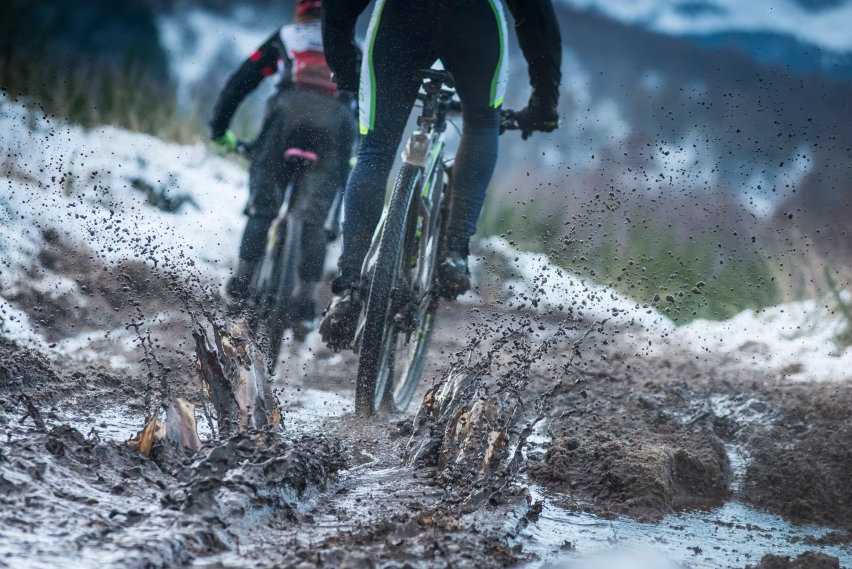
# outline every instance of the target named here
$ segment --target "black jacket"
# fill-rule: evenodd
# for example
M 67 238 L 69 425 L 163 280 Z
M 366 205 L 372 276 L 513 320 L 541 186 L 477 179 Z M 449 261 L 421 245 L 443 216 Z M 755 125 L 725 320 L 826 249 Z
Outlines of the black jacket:
M 278 72 L 279 60 L 284 62 L 284 72 L 278 88 L 286 88 L 290 86 L 290 71 L 292 64 L 282 40 L 280 34 L 277 30 L 273 35 L 268 38 L 249 58 L 245 60 L 234 74 L 230 76 L 219 96 L 213 110 L 213 116 L 210 123 L 211 137 L 217 139 L 224 135 L 228 128 L 233 116 L 243 99 L 256 89 L 263 79 Z
M 561 37 L 551 0 L 504 0 L 514 19 L 520 47 L 529 66 L 530 82 L 534 97 L 541 106 L 555 108 L 558 101 L 561 76 L 561 62 L 562 56 Z M 370 0 L 324 0 L 323 39 L 327 61 L 334 74 L 339 90 L 358 92 L 360 50 L 354 38 L 355 25 L 358 17 L 368 5 Z

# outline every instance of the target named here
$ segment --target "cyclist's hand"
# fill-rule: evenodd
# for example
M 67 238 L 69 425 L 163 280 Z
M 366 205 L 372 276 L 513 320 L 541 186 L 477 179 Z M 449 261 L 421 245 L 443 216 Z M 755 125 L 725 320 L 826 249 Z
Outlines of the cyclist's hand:
M 353 114 L 358 115 L 358 93 L 356 92 L 345 90 L 338 90 L 338 100 L 352 112 Z
M 527 107 L 516 113 L 514 117 L 521 131 L 522 137 L 525 141 L 534 131 L 550 132 L 556 129 L 559 125 L 559 117 L 555 106 L 539 104 L 535 99 L 531 99 Z
M 234 133 L 229 129 L 221 136 L 212 140 L 213 143 L 219 147 L 229 152 L 237 151 L 239 142 Z

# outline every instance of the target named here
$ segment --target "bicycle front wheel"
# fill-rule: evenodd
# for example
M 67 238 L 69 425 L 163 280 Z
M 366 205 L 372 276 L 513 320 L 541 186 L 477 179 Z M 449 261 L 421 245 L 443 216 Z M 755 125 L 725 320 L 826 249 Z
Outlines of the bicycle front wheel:
M 360 344 L 358 372 L 356 384 L 356 413 L 363 416 L 371 415 L 378 410 L 383 401 L 393 361 L 396 327 L 393 321 L 397 311 L 395 305 L 407 291 L 408 285 L 400 279 L 404 260 L 405 240 L 411 206 L 422 171 L 418 168 L 409 164 L 403 164 L 396 181 L 385 218 L 373 271 L 365 314 L 363 333 Z

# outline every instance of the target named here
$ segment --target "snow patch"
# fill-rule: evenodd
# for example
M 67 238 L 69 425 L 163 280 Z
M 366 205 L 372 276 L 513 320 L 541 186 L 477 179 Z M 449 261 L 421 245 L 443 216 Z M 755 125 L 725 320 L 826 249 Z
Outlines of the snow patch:
M 35 331 L 27 314 L 7 301 L 0 295 L 0 333 L 5 337 L 25 346 L 32 347 L 44 350 L 49 346 L 43 337 Z
M 699 3 L 692 0 L 560 0 L 577 8 L 597 11 L 626 24 L 639 26 L 669 35 L 705 35 L 729 31 L 750 32 L 769 32 L 793 37 L 804 43 L 814 45 L 831 52 L 842 53 L 852 52 L 852 35 L 849 31 L 852 20 L 852 2 L 841 3 L 818 10 L 808 9 L 795 0 L 754 0 L 746 2 L 739 0 L 703 0 Z M 700 4 L 700 10 L 693 9 Z
M 637 327 L 664 333 L 674 329 L 673 322 L 650 307 L 639 303 L 611 289 L 569 272 L 553 264 L 546 255 L 519 251 L 503 238 L 491 237 L 481 241 L 480 246 L 484 251 L 495 253 L 507 261 L 515 276 L 504 282 L 504 292 L 523 307 L 530 307 L 543 312 L 570 309 L 577 315 L 587 320 L 600 321 L 606 320 L 610 325 Z
M 506 262 L 515 274 L 503 284 L 503 295 L 516 306 L 541 312 L 573 310 L 575 314 L 591 321 L 607 321 L 607 326 L 630 332 L 629 337 L 650 354 L 661 354 L 675 347 L 698 353 L 729 354 L 753 369 L 777 372 L 786 378 L 799 381 L 834 381 L 852 378 L 852 347 L 838 346 L 837 339 L 849 325 L 835 310 L 836 301 L 829 298 L 788 303 L 755 311 L 746 310 L 726 321 L 696 320 L 679 328 L 668 318 L 647 305 L 643 305 L 611 289 L 570 273 L 555 265 L 544 255 L 518 251 L 503 238 L 491 237 L 479 243 L 483 250 L 495 253 Z M 472 266 L 475 273 L 485 270 L 485 263 L 479 262 Z M 841 295 L 844 302 L 852 302 L 852 294 L 845 290 Z
M 125 260 L 142 260 L 188 278 L 201 278 L 215 284 L 226 278 L 235 262 L 243 222 L 242 211 L 248 191 L 248 176 L 243 166 L 208 153 L 203 145 L 184 146 L 111 127 L 88 130 L 52 119 L 0 94 L 0 226 L 0 290 L 9 297 L 20 284 L 59 298 L 78 287 L 73 281 L 39 269 L 36 260 L 45 243 L 45 232 L 49 230 L 66 244 L 82 243 L 106 265 L 115 265 Z M 26 315 L 0 297 L 0 332 L 24 344 L 46 347 L 43 337 L 35 331 Z M 85 357 L 87 341 L 74 337 L 59 344 L 71 355 Z M 172 214 L 157 205 L 160 197 L 174 204 L 185 200 Z
M 154 137 L 107 127 L 90 130 L 48 118 L 0 95 L 0 152 L 4 160 L 0 182 L 7 190 L 0 195 L 0 249 L 6 261 L 0 285 L 11 286 L 10 278 L 29 265 L 41 248 L 43 230 L 52 229 L 62 237 L 87 244 L 103 261 L 116 262 L 126 259 L 146 259 L 154 264 L 185 268 L 220 279 L 235 261 L 238 241 L 243 222 L 241 213 L 247 193 L 247 172 L 237 164 L 209 154 L 203 145 L 185 146 L 161 141 Z M 169 213 L 152 205 L 146 189 L 170 199 L 189 198 L 177 212 Z
M 852 347 L 839 347 L 836 338 L 846 330 L 847 322 L 834 311 L 834 299 L 825 298 L 790 303 L 767 308 L 758 311 L 746 310 L 726 321 L 697 320 L 679 328 L 668 338 L 671 344 L 681 343 L 698 352 L 726 353 L 737 354 L 740 360 L 757 370 L 777 370 L 789 379 L 804 381 L 822 381 L 852 379 Z M 851 302 L 852 295 L 845 291 L 841 295 L 844 302 Z

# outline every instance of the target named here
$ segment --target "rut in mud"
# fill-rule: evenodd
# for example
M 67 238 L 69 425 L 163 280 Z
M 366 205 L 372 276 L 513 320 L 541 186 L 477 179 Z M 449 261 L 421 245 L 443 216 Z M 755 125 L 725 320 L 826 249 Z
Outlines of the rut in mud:
M 569 568 L 589 545 L 563 535 L 543 546 L 535 533 L 558 513 L 564 533 L 593 513 L 590 523 L 622 527 L 636 519 L 653 522 L 650 528 L 687 527 L 693 515 L 704 515 L 732 540 L 713 546 L 713 535 L 667 535 L 667 556 L 690 567 L 720 566 L 718 554 L 731 566 L 755 565 L 767 553 L 790 557 L 797 568 L 805 549 L 849 563 L 849 488 L 843 482 L 852 465 L 848 451 L 850 390 L 849 383 L 796 383 L 779 374 L 745 368 L 736 356 L 668 347 L 656 356 L 647 352 L 648 322 L 619 308 L 613 322 L 594 319 L 600 290 L 589 291 L 590 305 L 560 306 L 548 297 L 548 278 L 535 275 L 510 289 L 505 286 L 514 257 L 497 253 L 481 257 L 480 300 L 442 306 L 423 384 L 408 415 L 361 420 L 352 416 L 354 355 L 328 353 L 313 334 L 304 345 L 286 341 L 279 378 L 268 384 L 250 337 L 227 323 L 213 293 L 219 284 L 188 269 L 186 257 L 170 264 L 136 260 L 105 264 L 93 249 L 49 231 L 27 274 L 0 292 L 27 316 L 38 334 L 25 345 L 0 336 L 0 419 L 5 431 L 0 462 L 3 510 L 0 534 L 0 562 L 56 566 L 58 542 L 69 566 L 105 565 L 151 567 L 193 563 L 227 567 L 467 567 L 523 565 L 539 556 L 564 555 Z M 800 523 L 820 523 L 832 528 L 788 536 L 774 525 L 756 526 L 718 513 L 729 503 L 753 505 Z M 168 436 L 172 419 L 193 415 L 199 437 Z M 148 453 L 124 442 L 151 426 Z M 594 537 L 593 546 L 610 548 L 620 545 L 617 530 Z M 749 546 L 754 536 L 773 536 L 765 545 Z
M 543 506 L 529 484 L 540 484 L 563 510 L 653 520 L 684 510 L 713 508 L 734 497 L 803 522 L 828 523 L 839 530 L 801 545 L 816 549 L 847 547 L 849 525 L 837 473 L 852 466 L 840 443 L 848 426 L 849 389 L 845 384 L 791 384 L 765 373 L 745 371 L 730 359 L 674 353 L 661 358 L 644 355 L 597 322 L 505 310 L 498 305 L 442 310 L 433 353 L 440 367 L 427 377 L 411 415 L 360 420 L 334 410 L 312 417 L 308 396 L 322 400 L 352 399 L 351 356 L 336 357 L 312 347 L 288 346 L 292 358 L 306 348 L 311 357 L 298 366 L 303 376 L 272 385 L 284 408 L 283 432 L 257 431 L 227 435 L 217 418 L 227 415 L 238 425 L 241 406 L 235 398 L 218 407 L 208 403 L 195 368 L 198 356 L 217 359 L 223 376 L 243 373 L 220 350 L 242 344 L 203 315 L 193 321 L 189 314 L 162 327 L 152 319 L 138 336 L 151 338 L 149 353 L 174 362 L 163 385 L 164 365 L 143 361 L 123 371 L 49 355 L 0 338 L 3 418 L 8 434 L 3 446 L 4 521 L 3 552 L 11 559 L 30 554 L 46 567 L 57 561 L 47 544 L 57 539 L 70 544 L 81 567 L 94 557 L 125 566 L 166 566 L 203 560 L 226 567 L 319 567 L 362 566 L 465 567 L 518 565 L 531 558 L 523 536 L 535 528 Z M 195 453 L 165 439 L 154 442 L 148 456 L 105 434 L 104 410 L 119 405 L 136 433 L 154 409 L 162 408 L 166 390 L 196 406 L 204 447 Z M 127 316 L 161 304 L 162 295 L 120 291 L 131 299 Z M 189 338 L 195 329 L 195 352 L 162 349 L 179 338 Z M 810 498 L 810 508 L 792 505 L 785 492 Z M 746 466 L 730 462 L 732 447 L 749 457 Z M 37 424 L 19 395 L 25 394 L 45 425 Z M 768 442 L 799 449 L 797 462 Z M 699 538 L 685 540 L 692 548 L 708 548 Z M 796 484 L 811 480 L 810 495 Z

